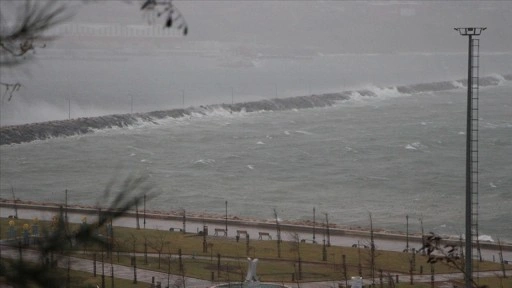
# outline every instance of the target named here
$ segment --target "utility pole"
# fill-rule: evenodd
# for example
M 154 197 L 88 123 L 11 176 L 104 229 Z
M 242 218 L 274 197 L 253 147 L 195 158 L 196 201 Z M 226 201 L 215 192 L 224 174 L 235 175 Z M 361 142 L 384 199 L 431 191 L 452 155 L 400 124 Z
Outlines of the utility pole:
M 136 212 L 136 229 L 139 230 L 140 230 L 139 212 L 138 211 L 138 200 L 135 204 Z
M 420 223 L 421 227 L 422 243 L 422 248 L 426 247 L 425 246 L 425 242 L 424 231 L 423 222 L 422 218 L 419 218 Z M 425 249 L 422 249 L 422 254 L 425 255 Z
M 313 242 L 315 245 L 316 241 L 316 234 L 315 236 L 316 232 L 316 218 L 315 220 L 316 216 L 316 207 L 314 207 L 313 210 Z
M 69 190 L 65 189 L 65 209 L 64 220 L 66 231 L 66 233 L 69 232 L 68 229 L 68 191 Z
M 225 232 L 226 232 L 225 234 L 227 238 L 228 230 L 228 202 L 226 199 L 225 204 Z
M 101 274 L 102 287 L 105 287 L 105 278 L 104 261 L 104 252 L 102 247 L 101 258 L 102 256 L 102 276 Z
M 185 91 L 183 88 L 182 93 L 182 108 L 185 109 Z
M 13 199 L 14 210 L 15 214 L 15 219 L 19 219 L 18 218 L 17 201 L 15 195 L 13 186 L 11 184 L 11 191 Z
M 186 211 L 187 210 L 183 209 L 182 214 L 182 221 L 183 227 L 182 231 L 184 235 L 186 232 Z
M 167 279 L 167 287 L 170 287 L 170 273 L 171 261 L 171 257 L 169 254 L 168 261 L 169 259 L 168 264 Z
M 409 217 L 410 216 L 406 215 L 406 251 L 409 252 Z
M 473 36 L 479 36 L 482 31 L 486 30 L 486 27 L 466 27 L 464 28 L 454 28 L 462 36 L 468 36 L 468 68 L 467 91 L 466 148 L 466 192 L 465 229 L 465 266 L 464 275 L 466 288 L 471 288 L 473 284 L 473 267 L 472 263 L 473 257 L 472 244 L 473 236 L 478 230 L 478 220 L 477 216 L 478 210 L 478 117 L 478 91 L 479 81 L 478 77 L 479 63 L 479 39 L 473 39 Z
M 276 224 L 277 238 L 277 246 L 278 258 L 281 258 L 281 229 L 280 227 L 278 215 L 276 209 L 274 209 L 274 215 Z
M 145 230 L 146 226 L 146 194 L 144 194 L 143 199 L 144 204 L 143 219 L 143 227 Z
M 370 254 L 371 262 L 371 271 L 372 283 L 372 287 L 375 287 L 375 246 L 374 241 L 373 224 L 372 215 L 373 214 L 369 213 L 370 221 L 370 249 L 371 256 Z
M 231 87 L 231 104 L 230 111 L 231 115 L 233 111 L 234 99 L 234 89 L 235 88 Z
M 325 213 L 326 221 L 326 226 L 327 242 L 327 247 L 330 247 L 331 246 L 330 237 L 330 230 L 329 226 L 328 213 Z

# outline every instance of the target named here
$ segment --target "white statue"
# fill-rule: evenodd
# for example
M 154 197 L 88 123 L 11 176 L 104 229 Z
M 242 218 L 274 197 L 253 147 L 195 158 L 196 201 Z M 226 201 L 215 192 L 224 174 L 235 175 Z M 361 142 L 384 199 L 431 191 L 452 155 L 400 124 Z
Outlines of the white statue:
M 248 282 L 258 282 L 258 278 L 256 274 L 256 268 L 258 261 L 258 259 L 255 259 L 247 258 L 248 260 L 248 264 L 247 275 L 245 281 Z

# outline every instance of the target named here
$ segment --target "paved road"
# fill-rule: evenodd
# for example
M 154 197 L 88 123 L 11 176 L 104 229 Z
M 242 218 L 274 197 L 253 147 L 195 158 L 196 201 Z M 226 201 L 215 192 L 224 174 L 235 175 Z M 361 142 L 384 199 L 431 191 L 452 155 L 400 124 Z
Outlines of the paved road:
M 134 271 L 133 267 L 114 264 L 106 263 L 104 267 L 106 278 L 105 282 L 110 282 L 111 270 L 113 268 L 115 277 L 118 278 L 132 280 L 134 279 Z M 152 283 L 152 279 L 154 276 L 155 282 L 161 282 L 165 288 L 166 284 L 167 286 L 168 274 L 137 268 L 137 281 L 139 282 Z M 69 257 L 71 269 L 93 273 L 94 271 L 94 264 L 92 260 L 73 257 Z M 186 277 L 186 286 L 191 288 L 208 287 L 212 286 L 211 282 L 193 278 Z M 18 249 L 6 246 L 2 246 L 2 257 L 11 258 L 18 257 Z M 39 261 L 38 254 L 32 250 L 27 249 L 23 251 L 23 258 L 29 261 Z M 98 276 L 98 284 L 101 284 L 102 267 L 100 262 L 96 262 L 96 272 Z M 68 259 L 64 258 L 57 262 L 59 267 L 66 268 Z M 180 275 L 170 275 L 169 278 L 170 283 L 182 278 Z
M 154 276 L 155 282 L 161 282 L 164 288 L 168 282 L 172 284 L 176 281 L 181 281 L 182 277 L 178 275 L 169 275 L 166 273 L 158 272 L 137 268 L 137 282 L 153 283 L 152 282 Z M 115 264 L 105 263 L 104 269 L 105 271 L 106 282 L 109 283 L 112 269 L 116 278 L 134 280 L 134 268 Z M 93 273 L 94 265 L 92 260 L 72 257 L 59 260 L 59 267 L 66 268 L 68 260 L 73 270 L 83 271 Z M 338 281 L 328 281 L 326 282 L 320 282 L 302 283 L 299 285 L 292 283 L 283 283 L 289 287 L 316 288 L 338 287 Z M 214 283 L 207 281 L 189 277 L 185 277 L 186 286 L 192 288 L 202 288 L 211 287 Z M 447 282 L 451 280 L 463 279 L 463 273 L 452 273 L 448 274 L 435 274 L 435 282 Z M 6 246 L 2 246 L 2 257 L 17 258 L 19 254 L 18 249 Z M 30 261 L 39 261 L 38 255 L 34 250 L 27 249 L 23 251 L 24 259 Z M 476 272 L 474 277 L 494 277 L 498 275 L 502 275 L 501 271 Z M 414 275 L 414 282 L 423 282 L 427 283 L 431 281 L 431 275 Z M 393 281 L 397 276 L 399 282 L 409 283 L 411 276 L 403 274 L 393 275 Z M 102 265 L 97 261 L 96 266 L 98 278 L 98 284 L 101 284 Z M 506 275 L 512 275 L 512 270 L 508 270 Z M 364 283 L 371 284 L 370 280 L 366 279 Z M 377 285 L 379 280 L 376 280 Z

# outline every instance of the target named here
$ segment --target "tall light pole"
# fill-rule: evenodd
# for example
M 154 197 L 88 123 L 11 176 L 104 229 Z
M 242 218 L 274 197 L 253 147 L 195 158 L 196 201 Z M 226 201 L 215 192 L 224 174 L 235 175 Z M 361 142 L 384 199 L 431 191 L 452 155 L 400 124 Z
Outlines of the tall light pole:
M 226 231 L 225 235 L 227 236 L 228 232 L 228 202 L 226 199 L 225 204 L 225 231 Z
M 230 111 L 231 115 L 233 111 L 234 99 L 234 89 L 235 88 L 231 87 L 231 104 Z
M 421 229 L 422 245 L 422 247 L 425 247 L 425 241 L 424 232 L 423 221 L 421 217 L 419 218 Z M 425 252 L 425 251 L 423 248 L 422 252 L 423 250 L 423 256 Z
M 331 246 L 330 237 L 330 231 L 329 224 L 328 213 L 323 213 L 325 214 L 326 222 L 326 226 L 327 242 L 327 246 L 329 247 Z
M 182 107 L 184 110 L 185 106 L 185 91 L 183 88 L 182 93 Z
M 316 207 L 313 207 L 313 243 L 316 244 L 316 230 L 315 232 L 316 228 Z
M 482 31 L 486 30 L 486 27 L 466 27 L 464 28 L 454 28 L 462 36 L 468 36 L 468 68 L 467 91 L 467 112 L 466 143 L 466 193 L 465 228 L 465 288 L 471 288 L 473 284 L 472 249 L 473 232 L 478 232 L 473 230 L 473 228 L 477 229 L 477 221 L 473 222 L 473 217 L 477 217 L 477 211 L 473 212 L 473 208 L 478 209 L 477 195 L 478 189 L 477 171 L 473 170 L 478 166 L 473 167 L 474 161 L 474 156 L 478 157 L 477 143 L 478 139 L 478 70 L 479 64 L 478 57 L 479 39 L 473 39 L 473 36 L 479 36 Z M 474 111 L 476 114 L 476 118 L 474 118 Z M 474 55 L 476 51 L 476 60 Z M 476 95 L 473 94 L 475 89 Z M 476 196 L 475 200 L 472 196 Z
M 406 215 L 406 251 L 409 252 L 409 217 L 410 216 Z
M 68 191 L 69 190 L 65 189 L 65 212 L 64 219 L 66 227 L 66 232 L 69 232 L 67 231 L 68 227 Z
M 143 209 L 144 207 L 143 218 L 143 227 L 145 230 L 146 226 L 146 194 L 144 194 L 143 199 L 144 205 Z

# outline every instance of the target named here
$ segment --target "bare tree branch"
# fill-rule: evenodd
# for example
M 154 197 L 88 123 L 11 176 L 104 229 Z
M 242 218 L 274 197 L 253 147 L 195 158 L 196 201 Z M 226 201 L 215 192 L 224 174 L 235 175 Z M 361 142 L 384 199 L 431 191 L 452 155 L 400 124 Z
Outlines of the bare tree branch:
M 42 1 L 25 0 L 23 4 L 18 5 L 17 13 L 12 19 L 8 19 L 4 13 L 0 12 L 0 67 L 18 65 L 24 58 L 28 52 L 34 52 L 36 47 L 36 43 L 50 40 L 53 38 L 44 35 L 46 31 L 59 24 L 71 18 L 72 14 L 67 9 L 65 2 L 56 0 Z
M 149 12 L 157 18 L 165 18 L 164 28 L 171 28 L 174 24 L 174 27 L 182 32 L 185 37 L 188 33 L 188 26 L 184 17 L 178 8 L 174 4 L 173 6 L 172 0 L 145 0 L 141 6 L 141 10 Z M 152 22 L 153 18 L 149 20 Z
M 452 244 L 442 244 L 443 240 L 442 237 L 431 232 L 426 236 L 425 243 L 423 247 L 418 251 L 426 251 L 428 258 L 427 263 L 434 264 L 438 262 L 442 262 L 464 274 L 466 273 L 463 264 L 464 262 L 461 258 L 457 246 Z M 486 288 L 486 285 L 480 286 L 473 278 L 472 283 L 473 287 L 478 288 Z
M 3 103 L 5 99 L 5 97 L 7 97 L 7 101 L 9 101 L 12 99 L 14 92 L 16 92 L 20 89 L 22 85 L 18 82 L 14 83 L 8 83 L 0 82 L 0 86 L 3 86 L 5 90 L 3 94 L 0 102 Z

